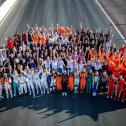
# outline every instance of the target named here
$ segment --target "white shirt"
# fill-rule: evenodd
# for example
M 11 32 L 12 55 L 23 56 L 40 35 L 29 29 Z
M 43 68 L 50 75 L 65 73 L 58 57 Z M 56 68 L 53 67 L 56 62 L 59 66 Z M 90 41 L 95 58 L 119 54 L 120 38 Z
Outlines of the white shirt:
M 52 60 L 51 65 L 52 63 L 52 68 L 55 69 L 57 69 L 57 61 L 56 60 Z
M 98 64 L 94 63 L 93 66 L 95 70 L 99 70 L 102 69 L 102 65 L 100 64 Z
M 27 74 L 28 83 L 29 82 L 33 82 L 33 74 Z
M 42 73 L 42 78 L 40 78 L 44 81 L 47 81 L 47 74 L 46 73 Z
M 63 70 L 63 66 L 64 64 L 62 60 L 61 60 L 57 62 L 57 68 L 62 68 Z
M 25 76 L 21 76 L 20 78 L 19 76 L 19 83 L 22 84 L 26 83 L 27 80 Z
M 73 60 L 67 60 L 67 68 L 73 68 Z
M 51 61 L 49 60 L 45 60 L 44 63 L 46 69 L 49 69 L 51 64 Z

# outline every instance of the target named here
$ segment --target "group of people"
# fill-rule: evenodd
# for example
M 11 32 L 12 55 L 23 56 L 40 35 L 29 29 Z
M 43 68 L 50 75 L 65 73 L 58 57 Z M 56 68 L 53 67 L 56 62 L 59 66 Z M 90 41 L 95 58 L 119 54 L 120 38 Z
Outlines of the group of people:
M 28 94 L 34 97 L 39 94 L 48 94 L 52 92 L 60 93 L 64 96 L 73 93 L 79 93 L 83 94 L 87 93 L 89 95 L 95 96 L 99 93 L 107 94 L 107 98 L 112 98 L 116 100 L 124 102 L 126 95 L 126 47 L 124 44 L 121 48 L 117 48 L 112 41 L 112 33 L 108 31 L 102 31 L 101 29 L 93 30 L 86 28 L 81 27 L 76 31 L 71 27 L 65 27 L 58 25 L 55 27 L 41 27 L 35 26 L 30 27 L 28 24 L 28 32 L 17 33 L 12 37 L 6 38 L 6 58 L 1 57 L 0 68 L 0 98 L 11 97 L 18 95 Z M 2 92 L 5 90 L 5 93 Z

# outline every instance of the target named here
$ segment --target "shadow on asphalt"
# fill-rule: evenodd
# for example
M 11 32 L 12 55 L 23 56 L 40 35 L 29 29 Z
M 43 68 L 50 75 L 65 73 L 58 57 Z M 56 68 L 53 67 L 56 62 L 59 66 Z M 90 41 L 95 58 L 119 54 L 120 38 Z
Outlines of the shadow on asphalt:
M 62 97 L 61 95 L 51 94 L 52 95 L 38 96 L 35 98 L 34 98 L 27 96 L 19 97 L 21 96 L 16 97 L 12 99 L 4 100 L 0 102 L 0 113 L 1 113 L 14 108 L 19 107 L 22 109 L 26 108 L 32 110 L 36 111 L 38 115 L 39 114 L 43 116 L 40 118 L 44 119 L 54 115 L 55 114 L 60 112 L 65 111 L 66 114 L 69 114 L 69 118 L 59 121 L 61 122 L 56 122 L 59 123 L 63 122 L 78 116 L 80 116 L 85 115 L 90 117 L 95 121 L 99 120 L 98 119 L 98 115 L 101 113 L 109 112 L 114 111 L 120 109 L 126 108 L 126 103 L 122 103 L 115 101 L 111 100 L 113 99 L 108 99 L 104 96 L 99 96 L 95 97 L 89 96 L 71 95 L 66 97 Z M 52 111 L 52 113 L 51 113 L 48 111 Z M 48 112 L 51 114 L 45 114 L 48 113 Z

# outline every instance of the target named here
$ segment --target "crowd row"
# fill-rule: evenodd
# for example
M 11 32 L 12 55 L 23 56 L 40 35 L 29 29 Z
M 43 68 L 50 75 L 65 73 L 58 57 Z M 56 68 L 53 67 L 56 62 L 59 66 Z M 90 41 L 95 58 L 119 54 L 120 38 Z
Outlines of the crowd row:
M 28 32 L 19 34 L 18 32 L 12 37 L 7 38 L 6 41 L 7 42 L 6 53 L 7 58 L 1 57 L 0 77 L 2 78 L 1 81 L 6 91 L 7 97 L 8 97 L 7 89 L 11 89 L 11 86 L 5 86 L 4 74 L 7 74 L 12 79 L 12 83 L 16 83 L 13 86 L 13 90 L 18 84 L 19 90 L 20 88 L 19 94 L 23 92 L 23 90 L 27 91 L 27 87 L 29 90 L 29 94 L 32 90 L 35 97 L 35 91 L 32 89 L 36 89 L 38 94 L 38 86 L 40 89 L 41 93 L 44 93 L 46 89 L 48 94 L 53 81 L 52 77 L 55 81 L 54 87 L 59 91 L 59 89 L 66 93 L 66 90 L 73 91 L 77 84 L 77 89 L 82 93 L 87 86 L 87 93 L 91 93 L 91 90 L 95 96 L 98 88 L 99 87 L 103 87 L 101 89 L 105 90 L 107 85 L 109 85 L 109 79 L 112 80 L 114 75 L 115 80 L 110 81 L 114 86 L 107 89 L 111 89 L 110 94 L 115 90 L 115 95 L 120 97 L 120 94 L 124 91 L 125 93 L 125 82 L 121 80 L 126 80 L 126 48 L 124 44 L 120 49 L 116 48 L 112 40 L 113 34 L 107 30 L 108 31 L 102 31 L 99 29 L 93 31 L 93 30 L 86 28 L 81 27 L 78 31 L 74 31 L 71 26 L 70 28 L 57 25 L 57 27 L 47 27 L 49 28 L 41 27 L 41 28 L 37 26 L 33 27 L 28 26 Z M 35 82 L 36 72 L 38 77 L 37 78 L 38 82 Z M 33 76 L 30 80 L 29 74 Z M 53 76 L 53 71 L 57 75 Z M 21 79 L 22 77 L 25 78 L 29 78 L 29 79 Z M 44 71 L 46 71 L 48 74 L 44 74 Z M 90 78 L 90 72 L 93 73 Z M 75 77 L 78 72 L 78 78 Z M 29 89 L 29 83 L 32 84 Z M 41 71 L 41 74 L 37 74 Z M 119 88 L 113 88 L 118 86 Z M 10 90 L 10 91 L 12 95 L 12 91 Z M 30 73 L 27 71 L 31 71 Z M 97 81 L 97 83 L 94 82 Z

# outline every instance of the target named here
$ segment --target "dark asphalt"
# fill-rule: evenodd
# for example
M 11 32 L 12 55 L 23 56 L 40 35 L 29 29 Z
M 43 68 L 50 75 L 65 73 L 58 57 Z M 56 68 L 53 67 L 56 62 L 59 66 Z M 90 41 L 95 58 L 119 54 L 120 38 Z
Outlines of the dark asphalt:
M 95 98 L 88 96 L 71 96 L 65 97 L 53 95 L 47 96 L 41 96 L 36 98 L 32 98 L 29 96 L 22 97 L 18 97 L 0 102 L 0 126 L 126 126 L 126 121 L 125 117 L 126 113 L 126 104 L 118 103 L 112 100 L 108 100 L 103 96 L 95 97 Z M 6 36 L 10 36 L 16 32 L 27 31 L 26 24 L 33 25 L 38 24 L 38 26 L 46 25 L 47 26 L 53 24 L 59 23 L 66 26 L 71 26 L 78 28 L 81 21 L 84 27 L 85 26 L 95 29 L 99 27 L 102 29 L 110 28 L 111 24 L 97 5 L 94 0 L 19 0 L 18 4 L 15 7 L 5 21 L 0 27 L 0 40 L 1 40 Z M 117 45 L 120 46 L 123 42 L 118 34 L 113 27 L 111 27 L 113 31 L 115 36 L 114 38 Z M 2 45 L 3 41 L 1 41 Z
M 108 0 L 98 0 L 102 6 L 104 8 L 111 18 L 115 23 L 118 28 L 119 30 L 120 28 L 120 30 L 123 34 L 126 39 L 126 1 L 124 0 L 110 0 L 112 1 Z

